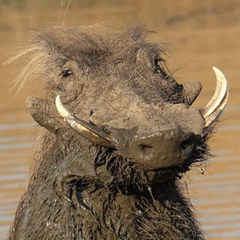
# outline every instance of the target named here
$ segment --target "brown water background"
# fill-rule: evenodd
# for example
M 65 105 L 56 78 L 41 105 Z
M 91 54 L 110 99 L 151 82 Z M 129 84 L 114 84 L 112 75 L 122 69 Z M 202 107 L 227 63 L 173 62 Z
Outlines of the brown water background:
M 203 90 L 195 106 L 203 106 L 211 97 L 214 91 L 216 81 L 212 66 L 220 68 L 228 77 L 230 86 L 230 98 L 215 135 L 210 141 L 212 152 L 215 156 L 205 166 L 193 168 L 191 172 L 184 177 L 183 183 L 188 185 L 187 191 L 196 209 L 197 216 L 206 234 L 207 239 L 240 239 L 240 94 L 240 0 L 183 0 L 179 1 L 169 0 L 134 0 L 130 1 L 118 0 L 86 0 L 72 1 L 68 8 L 67 1 L 26 0 L 16 1 L 0 1 L 0 63 L 4 62 L 21 48 L 21 43 L 30 36 L 37 27 L 57 25 L 64 25 L 68 26 L 96 24 L 113 28 L 130 26 L 137 22 L 145 25 L 157 33 L 151 37 L 158 41 L 168 42 L 169 52 L 167 58 L 170 69 L 181 68 L 175 73 L 175 77 L 181 84 L 190 80 L 200 80 L 203 85 Z M 5 239 L 20 197 L 27 185 L 29 167 L 31 160 L 33 142 L 36 133 L 37 125 L 31 118 L 25 106 L 26 97 L 37 93 L 37 83 L 27 86 L 14 98 L 15 91 L 9 92 L 13 80 L 19 73 L 20 64 L 0 68 L 1 83 L 0 92 L 0 239 Z

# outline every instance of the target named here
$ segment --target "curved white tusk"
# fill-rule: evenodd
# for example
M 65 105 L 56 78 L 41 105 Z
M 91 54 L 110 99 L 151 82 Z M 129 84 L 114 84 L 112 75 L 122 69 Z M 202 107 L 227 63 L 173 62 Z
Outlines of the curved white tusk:
M 64 118 L 64 120 L 72 129 L 83 137 L 90 141 L 103 146 L 114 148 L 112 145 L 112 141 L 111 134 L 108 133 L 102 129 L 94 125 L 88 123 L 82 120 L 77 118 L 70 113 L 63 105 L 61 102 L 59 95 L 58 95 L 55 100 L 55 104 L 58 112 L 59 112 L 60 116 Z
M 65 108 L 64 107 L 61 102 L 60 97 L 58 94 L 55 100 L 55 103 L 57 110 L 59 113 L 61 117 L 66 118 L 72 116 L 72 114 Z
M 229 89 L 227 80 L 223 73 L 218 69 L 216 67 L 212 67 L 215 72 L 217 80 L 217 83 L 215 92 L 212 98 L 209 102 L 203 109 L 203 110 L 202 114 L 205 120 L 205 126 L 209 126 L 215 122 L 221 114 L 223 111 L 228 99 L 229 93 Z

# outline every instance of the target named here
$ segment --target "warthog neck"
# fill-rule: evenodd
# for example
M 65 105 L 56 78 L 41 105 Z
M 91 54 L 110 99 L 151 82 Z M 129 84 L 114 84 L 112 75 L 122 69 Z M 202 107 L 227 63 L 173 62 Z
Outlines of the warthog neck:
M 26 192 L 21 199 L 13 225 L 10 231 L 9 239 L 111 239 L 203 239 L 202 234 L 191 210 L 191 205 L 182 195 L 179 188 L 179 183 L 174 179 L 141 188 L 128 188 L 129 191 L 124 191 L 116 185 L 106 184 L 102 179 L 98 179 L 94 176 L 89 166 L 87 166 L 88 173 L 84 174 L 89 178 L 82 179 L 76 168 L 83 165 L 74 165 L 77 158 L 68 164 L 61 165 L 61 156 L 65 158 L 69 156 L 60 155 L 61 150 L 58 144 L 57 140 L 53 140 L 53 136 L 48 134 L 44 138 L 44 144 L 40 144 L 40 153 L 35 155 L 35 168 L 30 180 L 28 188 Z M 87 153 L 89 158 L 95 157 L 96 151 L 94 147 L 90 147 L 82 152 L 81 159 L 85 157 L 84 153 Z

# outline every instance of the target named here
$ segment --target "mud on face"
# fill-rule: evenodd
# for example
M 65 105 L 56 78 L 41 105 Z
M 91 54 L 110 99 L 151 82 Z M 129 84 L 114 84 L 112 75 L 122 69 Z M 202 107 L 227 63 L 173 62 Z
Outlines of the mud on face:
M 187 171 L 192 163 L 204 161 L 207 150 L 206 142 L 207 134 L 212 129 L 206 127 L 206 117 L 197 109 L 190 109 L 191 105 L 199 94 L 201 90 L 201 84 L 197 82 L 189 82 L 183 85 L 177 83 L 173 78 L 164 61 L 164 51 L 162 47 L 153 43 L 149 43 L 146 39 L 149 32 L 140 27 L 116 34 L 90 33 L 84 29 L 56 27 L 44 30 L 35 36 L 32 47 L 29 52 L 33 51 L 33 58 L 29 62 L 26 69 L 45 78 L 45 99 L 29 98 L 27 104 L 34 119 L 42 126 L 56 135 L 58 139 L 70 131 L 68 124 L 80 136 L 85 144 L 100 146 L 111 161 L 99 161 L 98 156 L 95 160 L 91 159 L 89 163 L 95 168 L 105 164 L 105 171 L 109 172 L 112 168 L 118 170 L 113 173 L 123 179 L 129 179 L 147 183 L 169 179 L 165 176 L 176 177 L 181 173 Z M 81 151 L 81 145 L 74 144 L 71 140 L 67 144 Z M 64 123 L 55 109 L 57 108 L 66 123 Z M 58 96 L 58 105 L 54 105 L 54 99 Z

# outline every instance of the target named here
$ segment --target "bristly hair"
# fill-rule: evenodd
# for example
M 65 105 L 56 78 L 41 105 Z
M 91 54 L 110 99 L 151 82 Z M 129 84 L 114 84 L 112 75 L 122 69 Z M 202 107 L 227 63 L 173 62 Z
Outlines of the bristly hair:
M 12 57 L 4 63 L 4 67 L 5 66 L 19 60 L 19 59 L 24 57 L 29 58 L 29 59 L 25 61 L 25 65 L 21 67 L 21 69 L 20 73 L 16 78 L 12 89 L 17 89 L 17 94 L 21 90 L 27 81 L 31 79 L 35 79 L 36 76 L 41 74 L 44 70 L 44 66 L 41 62 L 43 61 L 42 60 L 46 58 L 45 53 L 40 45 L 38 46 L 33 45 L 29 47 L 29 45 L 28 44 L 28 48 L 19 52 L 19 53 Z M 35 76 L 34 77 L 34 78 L 31 77 Z
M 27 40 L 23 47 L 23 50 L 20 51 L 3 64 L 7 65 L 17 61 L 22 58 L 24 58 L 25 64 L 22 68 L 22 70 L 15 80 L 14 87 L 19 92 L 27 81 L 31 81 L 31 79 L 38 79 L 51 73 L 56 67 L 60 67 L 69 59 L 80 59 L 84 66 L 90 68 L 95 67 L 99 67 L 103 57 L 110 66 L 127 59 L 131 58 L 138 49 L 148 45 L 145 40 L 148 35 L 153 33 L 153 31 L 149 31 L 143 26 L 133 27 L 123 33 L 117 30 L 111 31 L 99 26 L 77 27 L 71 27 L 57 26 L 36 30 L 32 37 Z M 161 53 L 165 54 L 165 48 L 164 43 L 157 47 Z

